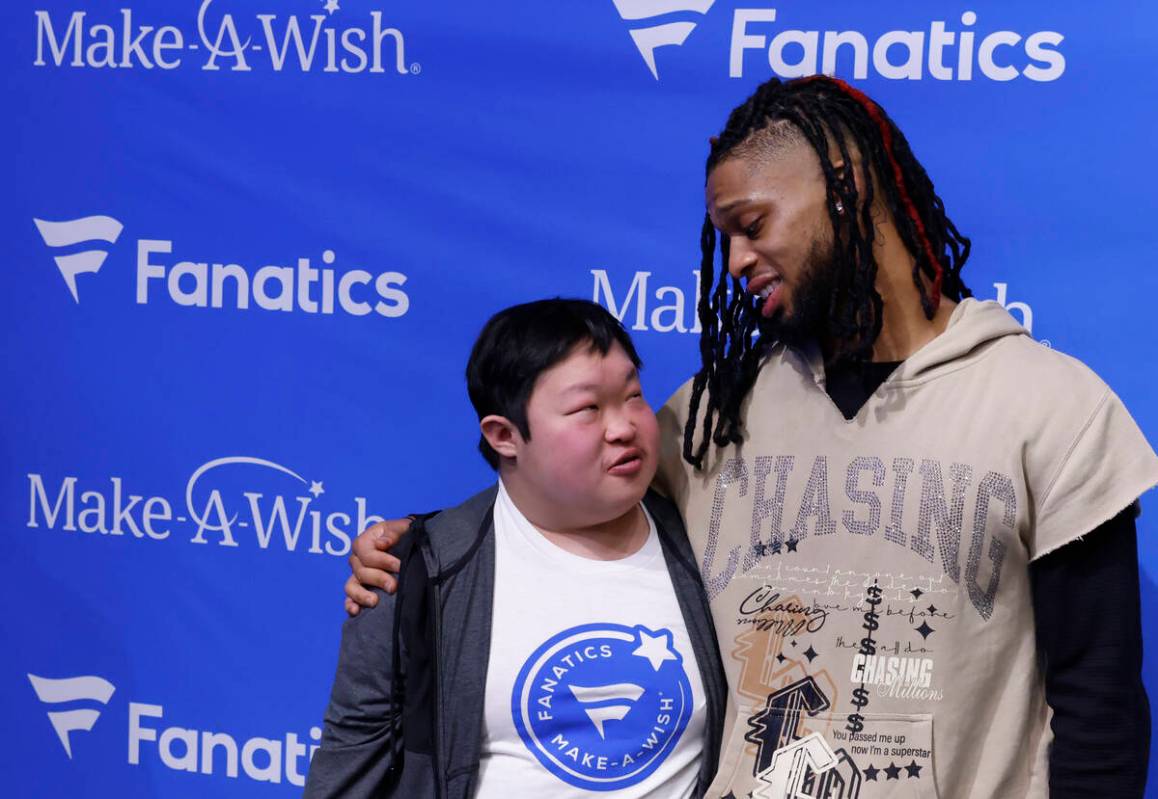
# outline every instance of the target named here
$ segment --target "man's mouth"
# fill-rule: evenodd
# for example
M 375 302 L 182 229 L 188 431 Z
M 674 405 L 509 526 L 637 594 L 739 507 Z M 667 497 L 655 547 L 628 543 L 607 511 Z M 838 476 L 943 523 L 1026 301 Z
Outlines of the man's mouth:
M 767 317 L 771 316 L 780 301 L 780 297 L 783 281 L 781 277 L 774 273 L 767 273 L 751 279 L 747 286 L 747 290 L 758 297 L 762 302 L 760 311 L 762 316 Z

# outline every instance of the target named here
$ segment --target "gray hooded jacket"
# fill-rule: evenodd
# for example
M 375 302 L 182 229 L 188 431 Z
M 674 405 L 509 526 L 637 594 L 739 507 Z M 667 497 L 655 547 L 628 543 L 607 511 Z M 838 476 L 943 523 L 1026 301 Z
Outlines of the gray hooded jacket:
M 464 799 L 473 795 L 479 769 L 495 572 L 493 509 L 497 488 L 493 486 L 458 506 L 417 522 L 394 551 L 403 559 L 400 592 L 396 597 L 379 592 L 379 604 L 346 621 L 321 747 L 312 758 L 305 791 L 306 799 L 386 797 L 413 799 Z M 715 773 L 722 732 L 726 684 L 709 607 L 679 513 L 669 501 L 650 491 L 643 501 L 655 521 L 665 559 L 699 667 L 706 699 L 706 737 L 696 796 L 703 796 Z

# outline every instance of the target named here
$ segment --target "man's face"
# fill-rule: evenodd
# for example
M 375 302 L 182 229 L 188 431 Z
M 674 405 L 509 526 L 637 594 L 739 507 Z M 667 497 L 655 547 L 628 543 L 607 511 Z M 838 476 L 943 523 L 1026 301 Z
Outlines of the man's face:
M 615 343 L 605 356 L 582 343 L 565 359 L 539 376 L 527 405 L 530 440 L 518 439 L 517 470 L 540 498 L 549 502 L 577 527 L 618 519 L 640 501 L 656 473 L 658 452 L 658 427 L 653 411 L 643 397 L 637 370 L 622 347 Z
M 713 169 L 706 186 L 706 200 L 709 216 L 722 236 L 728 236 L 730 249 L 728 268 L 731 275 L 744 281 L 746 290 L 759 298 L 762 334 L 789 340 L 823 336 L 837 273 L 831 224 L 826 205 L 826 186 L 818 158 L 808 144 L 800 140 L 764 160 L 749 156 L 728 158 Z

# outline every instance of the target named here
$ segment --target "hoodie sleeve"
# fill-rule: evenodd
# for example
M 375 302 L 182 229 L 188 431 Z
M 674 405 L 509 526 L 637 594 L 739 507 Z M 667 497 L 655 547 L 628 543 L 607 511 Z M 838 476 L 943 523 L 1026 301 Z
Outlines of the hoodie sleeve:
M 1079 427 L 1059 440 L 1061 451 L 1047 483 L 1034 502 L 1035 522 L 1029 550 L 1032 561 L 1088 533 L 1115 516 L 1158 482 L 1158 458 L 1122 402 L 1108 387 L 1104 387 L 1094 406 L 1083 419 Z

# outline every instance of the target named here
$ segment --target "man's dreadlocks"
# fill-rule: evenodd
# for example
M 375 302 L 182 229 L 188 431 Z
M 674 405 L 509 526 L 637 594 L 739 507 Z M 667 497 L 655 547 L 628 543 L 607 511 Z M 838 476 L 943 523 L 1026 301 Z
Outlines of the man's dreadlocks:
M 912 278 L 919 291 L 925 317 L 932 319 L 943 295 L 955 301 L 972 295 L 959 276 L 971 246 L 947 217 L 942 200 L 899 129 L 880 106 L 858 90 L 836 78 L 815 76 L 783 82 L 773 77 L 730 113 L 724 130 L 712 139 L 705 174 L 731 156 L 740 156 L 757 147 L 757 137 L 785 124 L 793 126 L 816 151 L 825 177 L 828 212 L 834 233 L 834 256 L 839 268 L 828 310 L 828 330 L 837 345 L 836 360 L 868 360 L 881 329 L 883 302 L 875 287 L 877 265 L 873 254 L 874 228 L 871 209 L 876 191 L 882 193 L 900 237 L 914 259 Z M 702 366 L 694 378 L 683 446 L 683 458 L 699 469 L 711 442 L 724 446 L 742 441 L 741 405 L 755 381 L 762 356 L 771 342 L 756 339 L 760 317 L 757 303 L 728 272 L 729 238 L 718 237 L 722 261 L 717 280 L 715 267 L 716 229 L 706 215 L 701 234 L 701 298 L 697 309 L 702 329 L 700 344 Z M 704 390 L 709 394 L 698 447 L 693 440 Z M 852 146 L 861 159 L 863 198 L 858 197 Z M 834 146 L 846 168 L 838 172 L 829 153 Z

